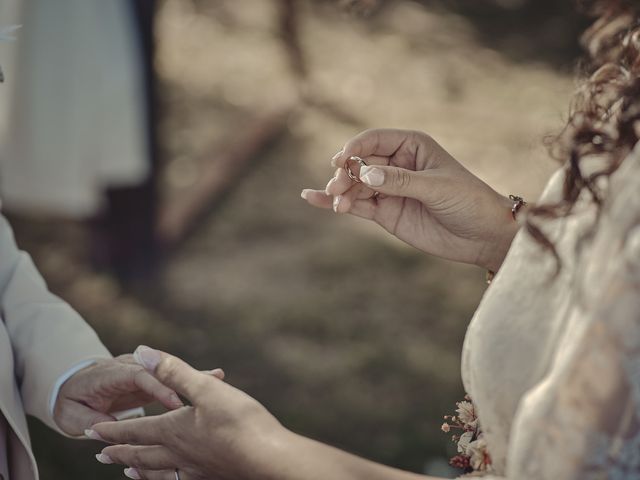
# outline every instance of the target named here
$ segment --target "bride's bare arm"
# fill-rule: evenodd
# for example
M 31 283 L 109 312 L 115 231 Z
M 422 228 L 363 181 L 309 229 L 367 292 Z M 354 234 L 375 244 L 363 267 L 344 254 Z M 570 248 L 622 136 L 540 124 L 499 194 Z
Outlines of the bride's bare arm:
M 436 480 L 435 477 L 428 477 L 392 468 L 364 459 L 302 436 L 296 435 L 289 432 L 289 437 L 281 446 L 282 450 L 280 456 L 281 461 L 274 465 L 273 477 L 269 478 L 288 480 L 323 480 L 330 478 L 349 480 L 353 479 L 382 480 Z
M 118 422 L 96 424 L 88 436 L 114 444 L 106 448 L 97 457 L 102 463 L 119 463 L 135 469 L 126 471 L 130 478 L 157 479 L 175 479 L 174 469 L 178 468 L 182 480 L 210 479 L 303 480 L 324 480 L 328 478 L 380 480 L 428 480 L 428 477 L 398 470 L 369 461 L 293 433 L 285 428 L 258 402 L 243 392 L 216 378 L 197 371 L 178 358 L 146 347 L 139 347 L 134 356 L 163 383 L 185 396 L 193 405 L 158 416 Z

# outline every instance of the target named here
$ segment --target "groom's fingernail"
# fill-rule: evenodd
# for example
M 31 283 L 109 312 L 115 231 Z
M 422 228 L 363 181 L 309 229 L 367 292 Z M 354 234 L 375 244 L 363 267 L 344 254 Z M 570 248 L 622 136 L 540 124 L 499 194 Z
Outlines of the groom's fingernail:
M 134 468 L 128 468 L 124 470 L 124 472 L 125 476 L 131 479 L 137 480 L 141 480 L 141 476 L 138 471 Z
M 360 173 L 359 175 L 362 182 L 370 186 L 374 186 L 375 187 L 383 185 L 385 177 L 383 169 L 376 168 L 371 166 L 364 166 L 360 168 Z
M 144 345 L 139 345 L 133 354 L 134 359 L 137 363 L 141 365 L 147 370 L 153 373 L 161 360 L 161 356 L 160 352 Z
M 100 454 L 96 454 L 95 456 L 97 460 L 98 461 L 103 464 L 113 464 L 114 462 L 108 455 L 101 453 Z
M 104 439 L 94 430 L 90 429 L 86 429 L 84 432 L 85 436 L 88 438 L 95 440 L 104 441 Z

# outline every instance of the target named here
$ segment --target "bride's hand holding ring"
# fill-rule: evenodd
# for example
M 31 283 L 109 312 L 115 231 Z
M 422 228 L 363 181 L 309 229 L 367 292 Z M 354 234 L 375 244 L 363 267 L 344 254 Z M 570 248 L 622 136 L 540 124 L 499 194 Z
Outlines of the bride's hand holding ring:
M 421 132 L 389 129 L 366 130 L 348 141 L 332 162 L 337 169 L 324 190 L 304 189 L 302 195 L 311 205 L 326 209 L 333 208 L 336 213 L 348 213 L 374 221 L 405 242 L 425 252 L 448 259 L 477 265 L 492 270 L 499 269 L 518 227 L 511 217 L 512 200 L 498 193 L 464 167 L 429 136 Z

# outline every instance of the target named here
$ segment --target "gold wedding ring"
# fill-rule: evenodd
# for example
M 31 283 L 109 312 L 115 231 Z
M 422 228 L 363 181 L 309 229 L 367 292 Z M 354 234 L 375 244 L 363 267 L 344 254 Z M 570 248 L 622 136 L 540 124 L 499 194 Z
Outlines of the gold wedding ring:
M 349 178 L 358 183 L 362 183 L 358 175 L 354 174 L 351 168 L 350 162 L 354 162 L 358 163 L 362 167 L 367 166 L 367 163 L 361 158 L 357 156 L 351 156 L 345 163 L 344 168 Z

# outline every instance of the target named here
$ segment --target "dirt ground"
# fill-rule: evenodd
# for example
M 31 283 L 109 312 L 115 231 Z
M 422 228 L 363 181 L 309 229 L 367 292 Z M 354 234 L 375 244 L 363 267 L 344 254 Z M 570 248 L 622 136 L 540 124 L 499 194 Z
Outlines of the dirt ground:
M 452 451 L 448 437 L 439 431 L 442 418 L 462 395 L 459 359 L 465 328 L 485 289 L 482 270 L 433 259 L 394 240 L 374 226 L 354 218 L 311 209 L 299 198 L 301 188 L 323 186 L 332 174 L 329 159 L 349 137 L 368 127 L 381 126 L 427 130 L 461 161 L 498 190 L 535 199 L 555 165 L 547 158 L 541 138 L 560 127 L 573 83 L 563 70 L 537 59 L 518 61 L 482 43 L 469 19 L 405 0 L 388 4 L 383 14 L 364 20 L 344 16 L 330 3 L 303 3 L 301 36 L 310 75 L 305 91 L 334 107 L 301 106 L 289 117 L 285 134 L 259 158 L 153 280 L 123 287 L 107 274 L 92 271 L 86 260 L 87 231 L 79 224 L 15 218 L 19 241 L 32 254 L 54 290 L 73 304 L 91 323 L 114 353 L 130 352 L 140 342 L 174 352 L 201 368 L 224 367 L 229 381 L 263 401 L 285 425 L 297 431 L 382 462 L 412 470 L 449 474 L 441 465 Z M 299 92 L 277 29 L 277 11 L 273 2 L 254 0 L 208 2 L 165 1 L 157 21 L 158 68 L 162 91 L 163 202 L 171 202 L 192 187 L 208 164 L 258 114 L 294 101 Z M 93 458 L 99 444 L 61 440 L 34 421 L 34 441 L 44 480 L 82 478 L 113 479 L 122 477 L 119 468 L 100 466 Z

